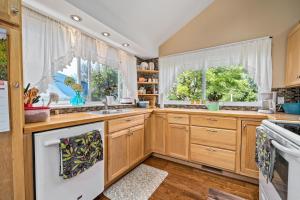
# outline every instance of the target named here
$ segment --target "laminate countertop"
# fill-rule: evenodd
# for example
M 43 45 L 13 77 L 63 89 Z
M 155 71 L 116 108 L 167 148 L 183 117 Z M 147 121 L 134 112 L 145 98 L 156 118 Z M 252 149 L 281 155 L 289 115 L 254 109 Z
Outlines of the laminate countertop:
M 135 109 L 129 109 L 129 111 L 123 113 L 111 114 L 95 114 L 87 112 L 81 112 L 75 113 L 54 115 L 50 117 L 50 120 L 46 122 L 41 122 L 35 123 L 25 124 L 24 129 L 24 134 L 32 134 L 30 133 L 45 131 L 54 129 L 83 124 L 109 120 L 124 117 L 137 115 L 155 112 L 156 113 L 164 113 L 201 114 L 218 116 L 235 117 L 253 119 L 259 119 L 286 120 L 291 121 L 300 122 L 300 115 L 294 115 L 282 113 L 268 114 L 264 114 L 253 111 L 243 111 L 227 110 L 213 111 L 209 111 L 205 109 L 192 109 L 172 108 L 168 108 L 162 109 L 158 108 L 154 109 L 141 109 L 137 108 Z

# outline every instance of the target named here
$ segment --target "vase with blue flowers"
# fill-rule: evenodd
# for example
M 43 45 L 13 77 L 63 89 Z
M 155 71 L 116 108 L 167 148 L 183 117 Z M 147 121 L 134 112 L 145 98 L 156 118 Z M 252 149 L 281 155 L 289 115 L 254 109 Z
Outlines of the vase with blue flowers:
M 64 82 L 65 84 L 66 85 L 70 87 L 74 90 L 74 95 L 70 100 L 70 104 L 73 106 L 81 106 L 85 104 L 85 99 L 82 95 L 82 90 L 83 90 L 81 85 L 75 82 L 75 79 L 71 77 L 66 77 Z

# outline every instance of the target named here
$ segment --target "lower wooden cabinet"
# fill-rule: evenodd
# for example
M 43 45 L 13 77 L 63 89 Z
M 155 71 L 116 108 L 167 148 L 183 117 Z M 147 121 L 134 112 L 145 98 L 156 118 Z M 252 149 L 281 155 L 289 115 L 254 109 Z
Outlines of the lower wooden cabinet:
M 258 169 L 256 165 L 255 158 L 256 138 L 256 127 L 257 127 L 262 123 L 259 121 L 242 121 L 242 132 L 241 139 L 242 137 L 241 146 L 241 173 L 243 174 L 251 177 L 258 178 Z
M 141 125 L 136 127 L 130 128 L 129 147 L 129 156 L 130 160 L 129 164 L 130 166 L 133 165 L 139 161 L 144 157 L 144 125 Z
M 108 165 L 108 182 L 121 174 L 129 168 L 129 139 L 130 131 L 126 129 L 109 135 L 108 138 L 108 149 L 107 153 Z
M 226 150 L 212 147 L 205 146 L 203 145 L 191 144 L 190 147 L 191 154 L 190 156 L 190 160 L 194 161 L 199 162 L 202 164 L 228 170 L 233 171 L 235 170 L 235 151 Z
M 127 170 L 130 167 L 135 164 L 139 161 L 144 157 L 144 125 L 140 125 L 131 128 L 109 134 L 108 137 L 107 160 L 108 158 L 108 173 L 107 177 L 108 181 L 110 181 L 117 177 Z
M 189 156 L 189 126 L 187 125 L 172 124 L 168 124 L 167 140 L 167 146 L 166 144 L 167 150 L 167 155 L 168 155 L 182 159 L 187 160 L 188 160 Z
M 152 119 L 152 115 L 150 114 L 146 114 L 145 117 L 145 121 L 144 125 L 145 129 L 144 132 L 145 130 L 144 145 L 144 154 L 146 155 L 152 152 L 152 123 L 151 124 Z
M 154 121 L 153 140 L 153 150 L 155 153 L 164 154 L 165 154 L 166 138 L 166 134 L 167 124 L 166 115 L 164 114 L 155 114 Z

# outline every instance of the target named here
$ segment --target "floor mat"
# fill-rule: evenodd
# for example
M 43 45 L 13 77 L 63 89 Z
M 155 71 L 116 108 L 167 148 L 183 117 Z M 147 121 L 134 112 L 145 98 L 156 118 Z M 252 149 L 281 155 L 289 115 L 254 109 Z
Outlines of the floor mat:
M 106 190 L 104 193 L 105 196 L 112 200 L 145 200 L 149 199 L 154 192 L 164 180 L 168 174 L 167 172 L 147 165 L 141 164 L 136 168 L 121 179 Z

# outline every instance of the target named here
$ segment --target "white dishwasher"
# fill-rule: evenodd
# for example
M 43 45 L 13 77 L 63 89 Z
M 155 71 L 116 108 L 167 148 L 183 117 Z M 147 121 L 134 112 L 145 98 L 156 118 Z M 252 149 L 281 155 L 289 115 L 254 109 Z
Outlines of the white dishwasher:
M 104 191 L 104 159 L 100 161 L 82 173 L 69 179 L 64 179 L 59 175 L 60 171 L 60 161 L 59 144 L 60 138 L 66 138 L 79 135 L 95 130 L 99 130 L 101 134 L 104 150 L 104 125 L 103 122 L 95 123 L 48 131 L 34 134 L 35 162 L 35 183 L 36 199 L 39 200 L 92 200 Z

